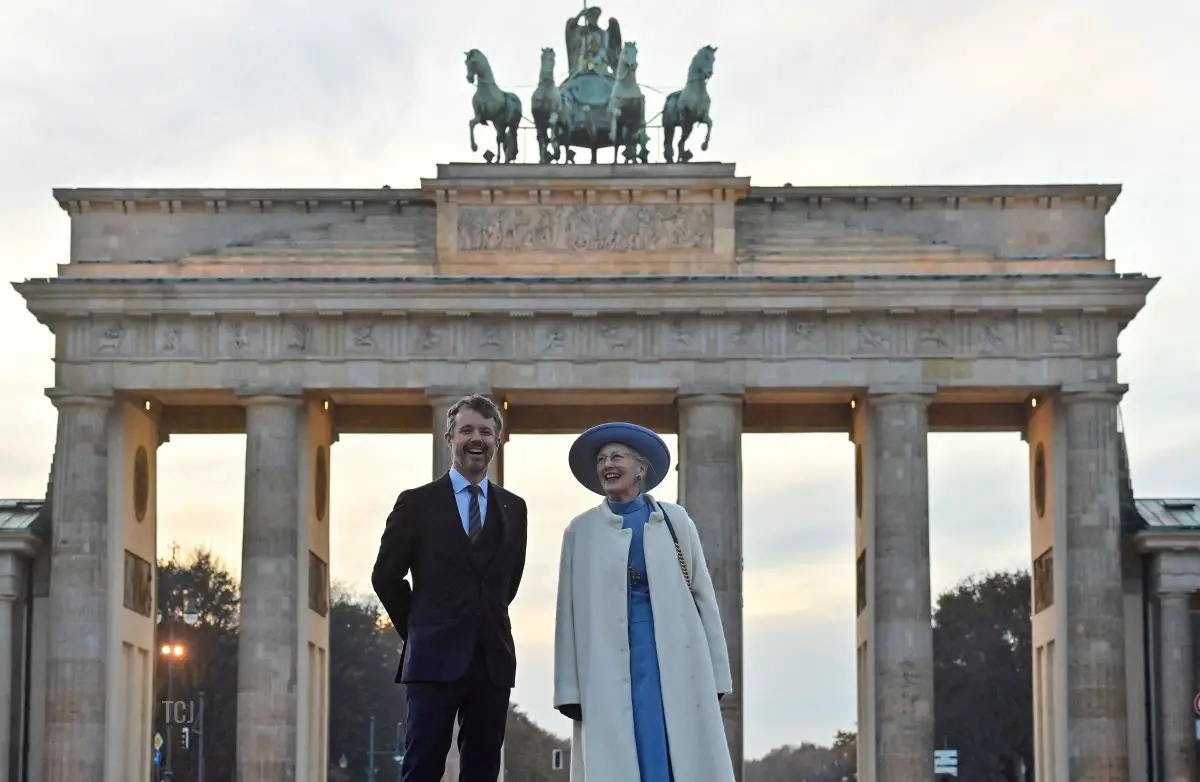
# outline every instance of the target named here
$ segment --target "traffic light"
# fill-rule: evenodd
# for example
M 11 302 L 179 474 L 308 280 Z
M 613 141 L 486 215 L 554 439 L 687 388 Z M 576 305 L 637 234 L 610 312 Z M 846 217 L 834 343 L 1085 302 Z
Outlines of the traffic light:
M 181 730 L 183 748 L 186 749 L 190 748 L 190 732 L 189 728 L 185 726 Z

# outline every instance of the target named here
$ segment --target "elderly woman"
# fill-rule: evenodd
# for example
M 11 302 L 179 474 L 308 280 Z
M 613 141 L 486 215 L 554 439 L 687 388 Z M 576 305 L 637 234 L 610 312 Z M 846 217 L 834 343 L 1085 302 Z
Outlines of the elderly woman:
M 570 779 L 575 782 L 734 782 L 734 773 L 717 700 L 733 688 L 728 655 L 714 590 L 695 525 L 683 507 L 654 500 L 648 493 L 667 476 L 671 458 L 663 440 L 649 429 L 628 423 L 608 423 L 586 430 L 571 447 L 569 462 L 576 480 L 605 499 L 571 521 L 564 534 L 560 561 L 555 640 L 555 708 L 574 721 Z

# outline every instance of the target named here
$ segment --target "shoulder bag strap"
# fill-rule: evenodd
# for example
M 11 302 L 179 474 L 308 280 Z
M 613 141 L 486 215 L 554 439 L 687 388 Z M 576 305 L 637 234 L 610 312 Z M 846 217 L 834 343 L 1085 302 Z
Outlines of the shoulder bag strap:
M 687 585 L 691 588 L 691 579 L 688 567 L 684 556 L 680 546 L 677 534 L 664 507 L 660 503 L 656 503 L 663 515 L 664 519 L 673 541 L 682 574 Z

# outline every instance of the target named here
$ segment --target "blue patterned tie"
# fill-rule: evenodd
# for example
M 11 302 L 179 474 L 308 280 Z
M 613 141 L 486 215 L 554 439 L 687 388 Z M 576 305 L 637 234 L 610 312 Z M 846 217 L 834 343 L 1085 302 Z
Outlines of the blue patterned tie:
M 471 496 L 470 498 L 468 518 L 468 537 L 473 543 L 478 536 L 482 528 L 481 512 L 479 502 L 479 497 L 482 491 L 480 486 L 472 484 L 468 488 Z

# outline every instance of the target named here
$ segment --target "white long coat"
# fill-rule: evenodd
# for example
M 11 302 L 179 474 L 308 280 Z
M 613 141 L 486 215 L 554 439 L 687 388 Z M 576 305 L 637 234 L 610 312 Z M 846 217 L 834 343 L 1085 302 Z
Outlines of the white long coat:
M 554 705 L 580 704 L 584 721 L 573 723 L 570 782 L 635 782 L 640 778 L 633 730 L 628 633 L 627 572 L 631 531 L 622 529 L 622 518 L 602 503 L 573 519 L 563 536 L 556 612 Z M 662 502 L 675 531 L 692 579 L 690 589 L 684 579 L 673 542 L 661 512 L 655 508 L 644 530 L 644 544 L 673 776 L 680 782 L 731 782 L 735 779 L 717 696 L 733 689 L 727 648 L 714 590 L 695 525 L 682 506 Z

